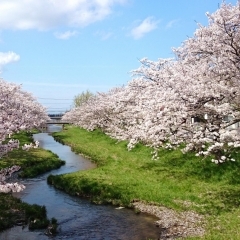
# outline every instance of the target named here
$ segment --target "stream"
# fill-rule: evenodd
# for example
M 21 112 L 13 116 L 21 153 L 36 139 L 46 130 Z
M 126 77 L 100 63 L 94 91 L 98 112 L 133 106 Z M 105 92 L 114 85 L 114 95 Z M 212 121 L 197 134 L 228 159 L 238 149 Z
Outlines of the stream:
M 86 240 L 140 240 L 159 239 L 160 229 L 153 223 L 158 219 L 147 214 L 135 214 L 133 210 L 124 208 L 122 209 L 109 205 L 97 205 L 92 203 L 88 200 L 77 197 L 71 196 L 47 184 L 46 177 L 50 174 L 56 175 L 94 168 L 95 164 L 72 152 L 70 147 L 62 144 L 55 141 L 53 137 L 47 133 L 34 134 L 34 140 L 40 141 L 40 147 L 51 151 L 58 155 L 60 159 L 66 161 L 66 164 L 60 168 L 49 172 L 38 177 L 21 181 L 27 188 L 19 193 L 12 194 L 26 202 L 31 204 L 46 205 L 47 213 L 49 220 L 53 217 L 57 219 L 59 224 L 59 233 L 54 237 L 45 236 L 44 230 L 29 231 L 27 227 L 24 228 L 19 226 L 0 232 L 0 240 L 47 240 L 51 239 Z M 49 132 L 61 131 L 61 127 L 57 125 L 51 125 L 48 129 Z

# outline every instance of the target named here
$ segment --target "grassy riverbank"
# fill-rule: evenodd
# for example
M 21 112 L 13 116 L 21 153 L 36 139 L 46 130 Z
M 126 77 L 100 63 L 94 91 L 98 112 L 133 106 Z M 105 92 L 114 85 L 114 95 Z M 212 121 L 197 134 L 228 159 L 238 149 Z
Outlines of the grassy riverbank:
M 118 142 L 110 138 L 99 131 L 89 132 L 79 128 L 70 126 L 65 130 L 58 133 L 54 133 L 54 137 L 59 141 L 71 146 L 76 153 L 80 153 L 87 156 L 97 163 L 98 167 L 95 169 L 57 176 L 50 176 L 48 181 L 55 186 L 71 194 L 90 197 L 95 203 L 109 203 L 124 206 L 141 206 L 137 203 L 143 202 L 150 207 L 152 204 L 166 207 L 168 209 L 173 209 L 177 217 L 182 213 L 186 213 L 182 219 L 176 221 L 179 226 L 185 221 L 189 221 L 188 226 L 191 221 L 188 214 L 193 211 L 200 216 L 204 216 L 205 221 L 198 221 L 199 227 L 205 227 L 204 239 L 239 239 L 240 234 L 239 230 L 240 218 L 240 160 L 238 152 L 234 153 L 236 162 L 226 163 L 222 165 L 215 165 L 208 159 L 203 160 L 195 156 L 193 153 L 183 154 L 178 150 L 160 150 L 160 159 L 156 161 L 151 159 L 151 149 L 139 144 L 136 148 L 129 152 L 126 147 L 127 142 Z M 197 228 L 195 225 L 193 231 L 197 232 Z M 166 210 L 161 208 L 162 213 Z M 165 222 L 160 222 L 162 226 Z
M 34 204 L 33 205 L 22 202 L 20 199 L 16 198 L 9 194 L 4 193 L 0 193 L 0 231 L 1 231 L 14 226 L 19 225 L 21 226 L 28 225 L 30 230 L 39 229 L 46 229 L 50 226 L 54 226 L 52 233 L 53 234 L 56 232 L 57 222 L 54 218 L 50 220 L 47 218 L 47 214 L 45 206 L 41 206 Z
M 15 225 L 23 225 L 28 224 L 30 229 L 41 228 L 47 228 L 51 223 L 51 221 L 47 219 L 46 210 L 44 206 L 40 206 L 35 204 L 31 205 L 23 202 L 19 199 L 14 197 L 10 194 L 0 193 L 0 231 L 11 227 Z M 25 151 L 20 148 L 8 153 L 8 155 L 1 158 L 0 161 L 0 169 L 12 166 L 17 165 L 21 166 L 21 170 L 19 174 L 22 178 L 34 177 L 41 174 L 46 172 L 60 167 L 66 163 L 59 159 L 57 155 L 49 151 L 39 148 L 35 149 L 33 148 L 28 151 Z M 22 132 L 11 137 L 15 139 L 19 139 L 21 145 L 28 144 L 32 142 L 32 133 Z M 56 225 L 55 219 L 53 219 L 52 223 Z
M 21 168 L 20 177 L 34 177 L 41 174 L 51 170 L 56 169 L 60 167 L 66 163 L 59 159 L 58 156 L 50 151 L 39 148 L 33 148 L 28 151 L 22 150 L 21 147 L 22 145 L 32 143 L 32 132 L 26 133 L 28 132 L 22 132 L 11 137 L 20 141 L 20 148 L 16 150 L 10 152 L 0 160 L 0 168 L 3 168 L 14 165 L 18 165 L 22 167 Z

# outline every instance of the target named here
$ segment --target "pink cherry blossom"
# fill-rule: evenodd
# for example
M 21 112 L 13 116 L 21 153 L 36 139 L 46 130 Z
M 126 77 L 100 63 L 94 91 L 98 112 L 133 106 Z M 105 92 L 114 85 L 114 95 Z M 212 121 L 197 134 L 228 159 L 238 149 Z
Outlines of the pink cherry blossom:
M 160 147 L 169 148 L 179 147 L 181 143 L 186 145 L 182 152 L 195 150 L 198 156 L 214 155 L 212 162 L 221 163 L 229 160 L 233 162 L 231 155 L 232 148 L 240 147 L 240 136 L 238 127 L 240 119 L 240 19 L 240 2 L 234 6 L 230 4 L 222 3 L 221 7 L 213 14 L 206 13 L 209 23 L 206 27 L 199 24 L 192 38 L 188 38 L 180 47 L 172 49 L 175 57 L 171 59 L 160 59 L 156 61 L 151 61 L 146 58 L 141 60 L 141 66 L 132 72 L 134 78 L 125 86 L 112 89 L 106 93 L 98 93 L 85 103 L 65 114 L 63 119 L 71 122 L 90 131 L 99 128 L 113 138 L 120 140 L 129 140 L 128 149 L 132 149 L 136 143 L 141 142 L 153 148 L 154 160 L 158 157 L 157 151 Z

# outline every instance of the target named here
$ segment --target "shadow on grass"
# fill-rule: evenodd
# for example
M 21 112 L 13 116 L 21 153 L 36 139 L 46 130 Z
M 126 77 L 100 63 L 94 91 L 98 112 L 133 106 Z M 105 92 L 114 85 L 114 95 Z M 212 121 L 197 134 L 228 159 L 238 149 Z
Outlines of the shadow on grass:
M 240 187 L 236 187 L 238 188 L 230 189 L 225 189 L 219 192 L 216 196 L 217 198 L 221 199 L 221 201 L 225 206 L 227 209 L 231 210 L 235 208 L 239 208 L 240 206 Z
M 193 153 L 182 154 L 180 151 L 176 150 L 168 151 L 164 150 L 160 152 L 160 159 L 158 160 L 146 163 L 141 167 L 143 169 L 156 171 L 157 175 L 167 171 L 171 176 L 175 176 L 177 178 L 182 176 L 195 178 L 198 180 L 208 182 L 221 182 L 219 181 L 225 182 L 231 185 L 240 184 L 240 162 L 238 158 L 234 163 L 230 161 L 220 164 L 216 164 L 211 162 L 211 157 L 204 159 L 200 157 L 196 157 Z

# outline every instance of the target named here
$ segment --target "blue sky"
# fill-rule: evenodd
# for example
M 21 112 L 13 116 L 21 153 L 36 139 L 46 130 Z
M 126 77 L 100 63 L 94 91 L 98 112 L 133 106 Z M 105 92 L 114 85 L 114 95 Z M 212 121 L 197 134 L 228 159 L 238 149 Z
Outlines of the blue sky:
M 180 46 L 183 41 L 192 36 L 197 27 L 196 21 L 207 26 L 206 12 L 215 12 L 222 0 L 60 0 L 0 0 L 0 76 L 7 81 L 22 85 L 23 89 L 32 93 L 43 105 L 47 107 L 49 112 L 63 112 L 72 106 L 74 96 L 86 90 L 93 92 L 105 92 L 114 87 L 125 85 L 131 78 L 130 71 L 140 67 L 139 59 L 146 57 L 151 60 L 173 57 L 171 48 Z M 236 0 L 226 0 L 226 3 L 236 4 Z

